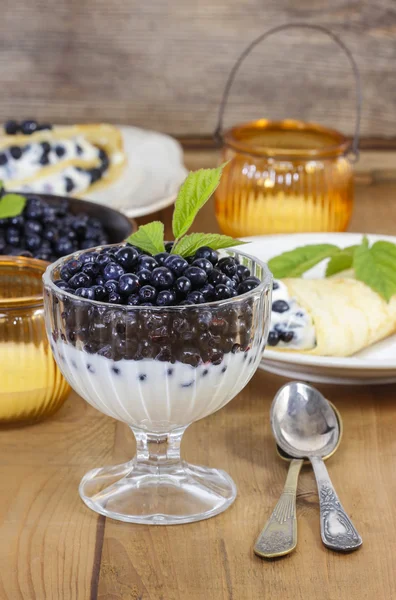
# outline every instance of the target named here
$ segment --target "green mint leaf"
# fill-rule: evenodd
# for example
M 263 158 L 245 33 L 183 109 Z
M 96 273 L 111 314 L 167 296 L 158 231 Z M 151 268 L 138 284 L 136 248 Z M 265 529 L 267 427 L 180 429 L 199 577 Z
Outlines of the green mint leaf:
M 365 238 L 362 243 L 355 251 L 353 264 L 356 278 L 367 285 L 387 301 L 389 301 L 396 293 L 396 245 L 392 243 L 384 241 L 375 242 L 370 249 L 367 238 Z
M 153 222 L 140 226 L 138 230 L 129 236 L 127 242 L 139 248 L 144 251 L 153 255 L 165 251 L 164 240 L 164 226 L 162 222 L 158 221 L 153 221 Z
M 337 246 L 329 244 L 319 244 L 317 245 L 309 245 L 297 248 L 291 251 L 286 252 L 269 260 L 268 265 L 272 273 L 275 278 L 294 277 L 299 277 L 304 273 L 326 258 L 331 257 L 341 251 Z
M 197 213 L 204 205 L 215 191 L 219 184 L 224 164 L 216 169 L 202 169 L 194 172 L 190 172 L 180 189 L 176 200 L 173 215 L 172 226 L 175 239 L 179 238 L 187 232 L 192 224 Z
M 18 194 L 8 193 L 3 196 L 0 200 L 0 217 L 1 219 L 13 217 L 18 216 L 22 213 L 26 204 L 26 198 L 23 196 Z
M 329 277 L 353 267 L 353 259 L 355 250 L 359 247 L 356 245 L 354 245 L 341 250 L 340 252 L 332 256 L 330 260 L 327 265 L 325 276 Z
M 179 242 L 178 241 L 172 249 L 172 254 L 179 254 L 184 257 L 193 255 L 201 246 L 208 246 L 213 249 L 216 250 L 233 246 L 241 245 L 247 243 L 240 240 L 237 240 L 231 237 L 223 235 L 210 233 L 209 234 L 201 233 L 194 233 L 183 237 Z

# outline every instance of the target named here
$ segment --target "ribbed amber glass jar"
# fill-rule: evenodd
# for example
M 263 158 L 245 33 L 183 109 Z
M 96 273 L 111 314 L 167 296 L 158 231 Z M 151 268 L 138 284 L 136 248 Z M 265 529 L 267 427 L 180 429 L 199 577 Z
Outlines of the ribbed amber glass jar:
M 216 216 L 221 230 L 226 234 L 234 236 L 250 236 L 263 234 L 330 231 L 344 231 L 347 227 L 353 210 L 353 175 L 352 166 L 347 156 L 350 146 L 349 140 L 339 132 L 318 125 L 292 120 L 276 122 L 260 120 L 233 127 L 223 134 L 223 161 L 230 161 L 226 166 L 219 186 L 216 192 Z
M 2 256 L 0 260 L 0 424 L 39 420 L 56 411 L 63 403 L 70 389 L 53 358 L 45 331 L 42 282 L 42 275 L 47 266 L 45 262 L 29 258 Z

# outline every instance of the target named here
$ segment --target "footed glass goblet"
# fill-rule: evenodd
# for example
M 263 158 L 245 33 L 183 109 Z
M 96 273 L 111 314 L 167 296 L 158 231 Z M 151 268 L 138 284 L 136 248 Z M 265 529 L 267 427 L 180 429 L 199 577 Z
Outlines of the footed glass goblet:
M 192 522 L 211 517 L 225 510 L 236 498 L 236 486 L 228 474 L 221 470 L 188 464 L 180 458 L 180 447 L 183 433 L 190 424 L 220 409 L 243 389 L 258 367 L 268 335 L 272 277 L 266 265 L 240 252 L 226 252 L 249 268 L 252 274 L 260 279 L 258 287 L 242 295 L 226 300 L 197 305 L 160 307 L 115 305 L 81 298 L 60 289 L 54 283 L 59 277 L 60 269 L 70 257 L 63 258 L 48 267 L 44 276 L 46 328 L 55 358 L 64 376 L 77 393 L 98 410 L 129 425 L 136 439 L 136 457 L 124 464 L 93 469 L 83 477 L 79 489 L 82 500 L 93 510 L 108 517 L 129 522 L 152 524 L 172 524 Z

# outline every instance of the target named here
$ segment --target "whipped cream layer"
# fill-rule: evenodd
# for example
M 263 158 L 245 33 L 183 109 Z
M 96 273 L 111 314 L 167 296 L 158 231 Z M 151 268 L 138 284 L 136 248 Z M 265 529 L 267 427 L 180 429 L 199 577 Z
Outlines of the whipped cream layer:
M 268 342 L 268 346 L 298 350 L 308 350 L 313 349 L 316 345 L 316 335 L 315 328 L 310 315 L 299 305 L 295 299 L 291 298 L 286 285 L 282 281 L 276 280 L 274 284 L 272 296 L 272 306 L 270 332 Z M 273 309 L 279 306 L 278 301 L 282 301 L 287 304 L 282 306 L 282 310 L 287 305 L 287 309 L 281 312 Z
M 52 344 L 55 357 L 60 368 L 67 380 L 77 393 L 98 410 L 127 424 L 154 432 L 165 432 L 180 426 L 185 426 L 220 409 L 243 389 L 255 371 L 262 355 L 262 348 L 256 347 L 245 352 L 227 353 L 219 365 L 205 364 L 195 367 L 177 361 L 174 363 L 152 359 L 115 361 L 96 354 L 90 354 L 59 340 Z

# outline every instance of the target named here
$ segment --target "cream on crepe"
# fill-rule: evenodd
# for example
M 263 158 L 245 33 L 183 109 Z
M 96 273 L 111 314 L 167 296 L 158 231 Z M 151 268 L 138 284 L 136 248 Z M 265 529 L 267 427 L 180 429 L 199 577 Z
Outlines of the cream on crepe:
M 348 278 L 335 278 L 333 279 L 284 279 L 279 283 L 278 291 L 287 290 L 288 298 L 284 300 L 291 308 L 280 313 L 274 313 L 276 298 L 273 304 L 273 309 L 269 344 L 275 350 L 289 350 L 324 356 L 349 356 L 396 332 L 396 297 L 389 303 L 382 299 L 377 293 L 360 281 Z M 306 336 L 313 329 L 315 335 Z M 300 315 L 300 324 L 295 315 Z

